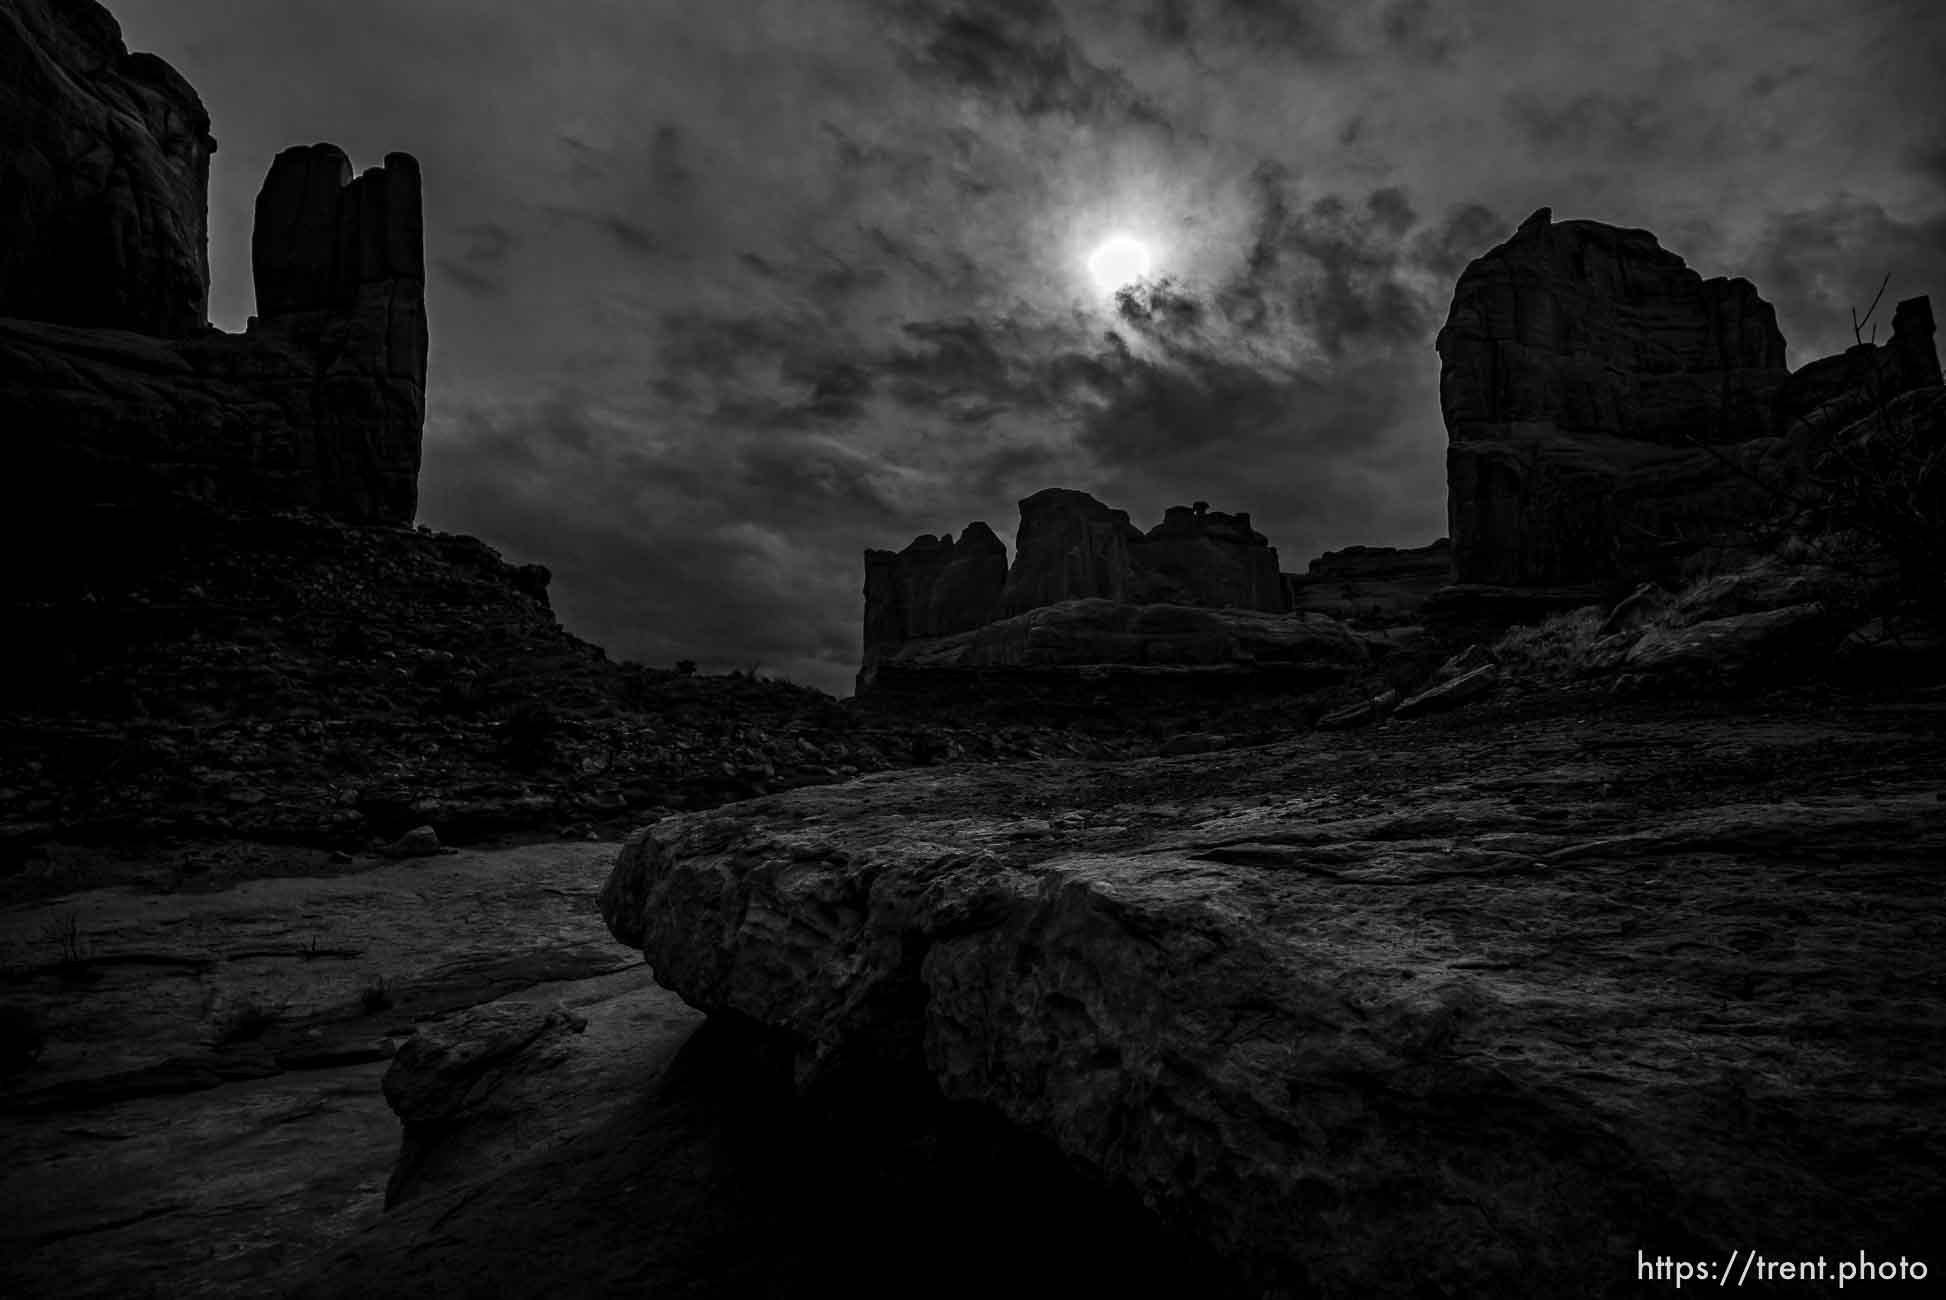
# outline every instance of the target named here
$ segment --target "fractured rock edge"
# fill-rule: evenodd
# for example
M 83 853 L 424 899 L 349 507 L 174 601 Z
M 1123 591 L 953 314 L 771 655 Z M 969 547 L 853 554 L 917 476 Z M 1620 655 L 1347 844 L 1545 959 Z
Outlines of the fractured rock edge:
M 1635 1031 L 1521 985 L 1484 982 L 1460 964 L 1414 972 L 1391 934 L 1361 930 L 1357 902 L 1338 916 L 1315 895 L 1317 877 L 1375 886 L 1536 876 L 1555 870 L 1536 850 L 1443 850 L 1432 870 L 1413 871 L 1413 845 L 1359 844 L 1348 869 L 1320 835 L 1289 830 L 1237 848 L 1180 838 L 1124 854 L 1075 853 L 1025 861 L 972 818 L 926 820 L 917 784 L 891 777 L 658 822 L 628 839 L 600 899 L 615 937 L 643 951 L 661 982 L 694 1006 L 780 1028 L 800 1043 L 800 1082 L 842 1075 L 850 1065 L 922 1062 L 946 1098 L 981 1100 L 1233 1260 L 1253 1285 L 1316 1287 L 1329 1294 L 1394 1294 L 1432 1279 L 1460 1294 L 1586 1295 L 1588 1261 L 1621 1240 L 1720 1257 L 1750 1212 L 1729 1187 L 1697 1187 L 1680 1124 L 1662 1119 L 1650 1048 Z M 1660 831 L 1673 844 L 1700 827 Z

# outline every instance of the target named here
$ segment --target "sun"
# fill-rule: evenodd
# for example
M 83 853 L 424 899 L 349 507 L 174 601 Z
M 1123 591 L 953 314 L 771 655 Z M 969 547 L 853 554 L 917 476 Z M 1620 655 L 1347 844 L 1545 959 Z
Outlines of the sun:
M 1111 293 L 1144 277 L 1151 269 L 1151 254 L 1147 245 L 1132 236 L 1116 235 L 1102 241 L 1087 257 L 1087 268 L 1097 287 L 1104 293 Z

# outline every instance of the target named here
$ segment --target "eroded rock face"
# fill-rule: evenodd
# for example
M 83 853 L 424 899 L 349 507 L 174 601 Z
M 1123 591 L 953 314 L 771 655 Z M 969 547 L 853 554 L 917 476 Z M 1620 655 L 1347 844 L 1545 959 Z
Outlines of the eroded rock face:
M 1311 612 L 1378 625 L 1395 625 L 1413 622 L 1427 598 L 1454 580 L 1451 540 L 1443 538 L 1425 546 L 1414 548 L 1355 546 L 1325 553 L 1309 562 L 1305 573 L 1282 575 L 1293 611 Z
M 1501 729 L 1406 750 L 1350 732 L 1263 749 L 1084 771 L 901 773 L 662 821 L 630 837 L 600 897 L 609 928 L 693 1007 L 763 1023 L 794 1038 L 805 1082 L 858 1065 L 919 1062 L 948 1098 L 979 1100 L 1222 1252 L 1259 1288 L 1297 1294 L 1632 1295 L 1639 1243 L 1706 1259 L 1815 1231 L 1853 1233 L 1874 1254 L 1920 1240 L 1940 1206 L 1934 1171 L 1946 1145 L 1936 1054 L 1937 1015 L 1863 994 L 1888 970 L 1905 989 L 1939 974 L 1909 880 L 1940 852 L 1946 819 L 1923 765 L 1840 796 L 1802 768 L 1829 738 L 1818 724 L 1604 719 L 1600 751 L 1585 747 L 1583 725 L 1568 717 L 1513 736 Z M 1858 742 L 1895 762 L 1903 742 L 1877 733 Z M 1875 891 L 1903 901 L 1881 917 L 1865 904 Z M 1661 870 L 1706 855 L 1710 870 Z
M 260 232 L 255 258 L 261 311 L 241 337 L 212 330 L 176 340 L 0 318 L 0 393 L 20 430 L 17 515 L 31 520 L 63 515 L 98 501 L 137 502 L 173 493 L 253 509 L 308 507 L 353 520 L 409 523 L 416 512 L 424 411 L 427 343 L 418 168 L 405 154 L 338 189 L 328 187 L 349 172 L 342 153 L 329 145 L 286 151 L 273 167 L 259 202 Z
M 865 557 L 866 646 L 868 657 L 878 648 L 896 646 L 910 639 L 942 636 L 973 629 L 992 619 L 1007 577 L 1006 547 L 984 522 L 974 522 L 965 529 L 956 544 L 949 536 L 920 535 L 902 551 L 868 550 Z
M 1067 489 L 1046 489 L 1021 501 L 1015 555 L 996 615 L 1003 618 L 1069 600 L 1098 598 L 1115 601 L 1126 600 L 1132 569 L 1130 551 L 1143 537 L 1125 511 L 1111 508 L 1086 493 Z
M 115 19 L 93 0 L 13 0 L 0 11 L 0 315 L 78 326 L 127 330 L 162 337 L 188 337 L 207 328 L 207 195 L 209 158 L 216 148 L 208 115 L 194 89 L 168 64 L 153 54 L 128 52 Z
M 1439 340 L 1442 407 L 1449 436 L 1448 503 L 1458 584 L 1520 588 L 1614 582 L 1624 591 L 1639 581 L 1667 578 L 1688 554 L 1774 517 L 1786 492 L 1800 486 L 1818 447 L 1887 398 L 1941 383 L 1928 300 L 1900 302 L 1887 345 L 1862 345 L 1789 374 L 1773 310 L 1745 279 L 1703 279 L 1648 234 L 1588 221 L 1555 222 L 1544 208 L 1463 272 Z
M 1130 522 L 1127 512 L 1110 508 L 1084 492 L 1050 488 L 1021 501 L 1017 553 L 1009 569 L 1004 546 L 984 523 L 971 524 L 959 538 L 920 536 L 902 552 L 866 551 L 864 656 L 859 689 L 871 689 L 881 680 L 880 665 L 961 668 L 1235 663 L 1241 641 L 1287 642 L 1315 637 L 1295 624 L 1280 631 L 1260 615 L 1281 615 L 1290 605 L 1275 551 L 1246 515 L 1210 511 L 1205 503 L 1169 508 L 1162 522 L 1145 534 Z
M 1679 536 L 1682 521 L 1723 514 L 1721 468 L 1689 440 L 1731 445 L 1769 434 L 1773 399 L 1786 380 L 1785 346 L 1772 309 L 1745 279 L 1703 279 L 1647 233 L 1586 221 L 1553 222 L 1545 208 L 1463 272 L 1437 346 L 1442 363 L 1441 399 L 1449 437 L 1449 516 L 1459 583 L 1548 586 L 1605 578 L 1647 566 L 1659 542 Z
M 1108 507 L 1084 492 L 1049 488 L 1021 501 L 1016 555 L 996 612 L 1002 618 L 1066 601 L 1098 598 L 1129 603 L 1163 603 L 1278 611 L 1287 607 L 1273 547 L 1250 526 L 1249 515 L 1210 511 L 1205 505 L 1169 507 L 1162 522 L 1145 534 L 1130 522 L 1127 512 Z

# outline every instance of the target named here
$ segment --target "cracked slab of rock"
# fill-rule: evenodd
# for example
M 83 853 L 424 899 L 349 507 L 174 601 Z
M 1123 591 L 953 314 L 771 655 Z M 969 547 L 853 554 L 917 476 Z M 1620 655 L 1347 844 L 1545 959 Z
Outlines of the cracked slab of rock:
M 1841 1238 L 1876 1253 L 1920 1242 L 1945 1206 L 1935 1175 L 1946 1149 L 1940 881 L 1946 814 L 1916 767 L 1882 773 L 1869 788 L 1808 784 L 1821 728 L 1606 721 L 1596 736 L 1571 719 L 1389 754 L 1346 733 L 1206 760 L 1192 779 L 1165 762 L 1129 764 L 1113 775 L 1055 771 L 899 773 L 662 820 L 629 838 L 600 897 L 607 925 L 691 1005 L 786 1032 L 805 1085 L 857 1068 L 916 1063 L 948 1098 L 981 1102 L 1216 1250 L 1254 1287 L 1298 1294 L 1632 1295 L 1636 1250 L 1699 1258 Z M 1048 835 L 1015 836 L 1015 819 L 1049 803 L 1087 811 Z M 1660 791 L 1667 792 L 1624 802 L 1605 797 L 1619 782 Z M 1801 781 L 1787 798 L 1749 774 L 1761 771 Z M 1683 767 L 1709 754 L 1714 787 Z

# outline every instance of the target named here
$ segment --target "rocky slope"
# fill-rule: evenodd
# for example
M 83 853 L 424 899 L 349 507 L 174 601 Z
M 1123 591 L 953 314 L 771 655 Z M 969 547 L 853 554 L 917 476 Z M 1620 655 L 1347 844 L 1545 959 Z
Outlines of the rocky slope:
M 98 510 L 84 531 L 94 548 L 70 559 L 58 578 L 15 586 L 4 605 L 10 626 L 36 627 L 23 667 L 0 692 L 0 835 L 14 887 L 26 889 L 73 845 L 240 838 L 362 851 L 422 824 L 461 844 L 506 831 L 614 828 L 653 810 L 695 807 L 871 770 L 973 756 L 1081 755 L 1104 741 L 1042 727 L 987 729 L 878 716 L 786 683 L 624 665 L 561 629 L 547 602 L 545 568 L 509 565 L 477 539 L 302 513 L 220 512 L 191 503 L 169 511 Z
M 241 336 L 208 328 L 205 220 L 209 123 L 192 89 L 156 56 L 127 53 L 113 18 L 92 0 L 29 0 L 0 11 L 0 143 L 13 184 L 0 184 L 0 404 L 14 437 L 0 507 L 0 543 L 23 561 L 0 601 L 24 663 L 0 685 L 0 867 L 8 889 L 43 893 L 80 846 L 123 843 L 131 861 L 101 863 L 107 875 L 140 868 L 140 847 L 161 839 L 298 843 L 358 852 L 422 826 L 458 843 L 507 830 L 584 833 L 648 809 L 700 806 L 797 784 L 962 755 L 1079 753 L 1096 742 L 1033 727 L 981 732 L 865 717 L 798 687 L 621 665 L 561 629 L 547 602 L 545 568 L 509 565 L 479 540 L 414 530 L 427 361 L 421 173 L 399 152 L 361 174 L 329 143 L 279 153 L 257 197 L 251 259 L 258 309 Z

